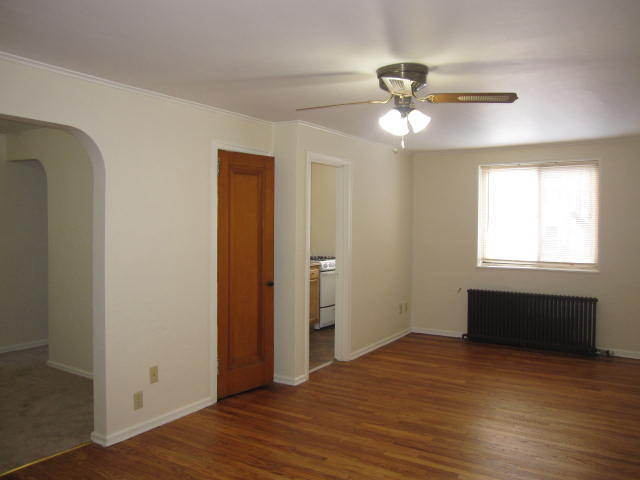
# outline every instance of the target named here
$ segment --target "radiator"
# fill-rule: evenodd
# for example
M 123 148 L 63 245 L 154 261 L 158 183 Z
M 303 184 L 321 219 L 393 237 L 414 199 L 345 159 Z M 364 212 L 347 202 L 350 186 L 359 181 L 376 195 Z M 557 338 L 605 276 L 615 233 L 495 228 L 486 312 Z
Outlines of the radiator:
M 472 341 L 493 343 L 528 348 L 544 349 L 589 355 L 596 355 L 595 339 L 596 335 L 596 305 L 598 300 L 594 298 L 482 290 L 470 289 L 468 293 L 468 339 Z

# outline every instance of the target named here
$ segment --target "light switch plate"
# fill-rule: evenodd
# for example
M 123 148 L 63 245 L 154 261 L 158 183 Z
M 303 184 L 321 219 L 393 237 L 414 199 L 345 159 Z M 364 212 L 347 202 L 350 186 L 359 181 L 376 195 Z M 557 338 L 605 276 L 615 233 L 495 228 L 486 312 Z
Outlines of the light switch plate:
M 143 408 L 143 391 L 139 391 L 134 393 L 133 398 L 133 406 L 134 410 L 137 410 Z
M 156 383 L 159 381 L 159 373 L 158 366 L 153 366 L 149 368 L 150 382 L 151 384 Z

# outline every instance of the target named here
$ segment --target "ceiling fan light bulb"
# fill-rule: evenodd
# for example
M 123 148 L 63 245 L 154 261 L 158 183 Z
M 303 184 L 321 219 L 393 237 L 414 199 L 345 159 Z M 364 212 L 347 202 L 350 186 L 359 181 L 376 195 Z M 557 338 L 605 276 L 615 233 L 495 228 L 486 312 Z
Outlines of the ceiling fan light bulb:
M 397 136 L 403 136 L 409 133 L 409 129 L 407 117 L 402 115 L 397 109 L 393 109 L 388 112 L 379 118 L 378 122 L 381 128 L 391 134 Z
M 413 109 L 408 115 L 408 121 L 411 126 L 413 133 L 418 133 L 426 128 L 429 124 L 432 118 L 418 110 Z

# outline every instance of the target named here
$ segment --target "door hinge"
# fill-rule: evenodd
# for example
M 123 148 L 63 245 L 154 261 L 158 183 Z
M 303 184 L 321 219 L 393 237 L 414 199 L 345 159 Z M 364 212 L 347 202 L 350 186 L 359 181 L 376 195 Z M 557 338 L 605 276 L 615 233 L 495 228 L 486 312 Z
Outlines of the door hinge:
M 217 165 L 217 174 L 219 177 L 220 173 L 220 161 L 218 158 Z
M 220 373 L 220 366 L 219 359 L 217 359 L 217 360 L 216 364 L 217 362 L 216 368 L 217 366 L 217 375 L 221 374 Z

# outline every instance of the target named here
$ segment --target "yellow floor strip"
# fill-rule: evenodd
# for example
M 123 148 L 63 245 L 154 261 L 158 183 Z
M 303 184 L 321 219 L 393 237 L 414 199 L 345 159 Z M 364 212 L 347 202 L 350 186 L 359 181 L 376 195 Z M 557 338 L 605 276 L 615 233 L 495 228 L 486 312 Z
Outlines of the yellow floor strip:
M 43 458 L 33 461 L 21 466 L 15 468 L 0 474 L 0 477 L 3 477 L 12 473 L 14 473 L 25 468 L 47 460 L 70 452 L 84 447 L 91 444 L 91 441 L 88 441 L 81 444 L 71 448 L 64 450 Z

